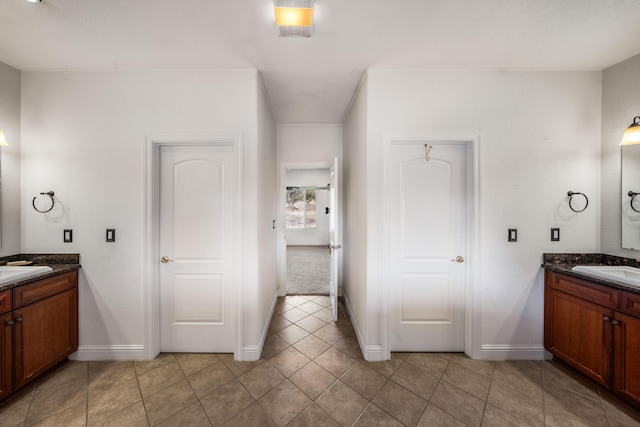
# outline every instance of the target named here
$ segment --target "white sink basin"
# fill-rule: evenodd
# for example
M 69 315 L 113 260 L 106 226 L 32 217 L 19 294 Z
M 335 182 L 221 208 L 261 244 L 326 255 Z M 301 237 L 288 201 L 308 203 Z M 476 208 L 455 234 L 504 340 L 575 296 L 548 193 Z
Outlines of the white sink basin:
M 0 266 L 0 285 L 8 283 L 26 279 L 33 276 L 43 273 L 52 271 L 52 268 L 47 266 Z
M 614 280 L 628 284 L 633 286 L 640 287 L 640 268 L 624 266 L 574 266 L 572 270 L 596 276 L 601 278 Z

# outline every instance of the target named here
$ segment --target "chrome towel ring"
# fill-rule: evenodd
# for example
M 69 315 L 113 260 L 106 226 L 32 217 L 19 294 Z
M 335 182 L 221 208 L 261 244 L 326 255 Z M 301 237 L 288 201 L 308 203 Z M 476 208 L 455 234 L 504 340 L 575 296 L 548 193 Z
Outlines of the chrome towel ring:
M 628 194 L 629 197 L 631 197 L 630 204 L 631 209 L 636 212 L 639 212 L 640 214 L 640 210 L 636 209 L 633 204 L 636 197 L 636 196 L 640 195 L 640 193 L 631 191 L 629 191 Z
M 589 202 L 587 197 L 584 193 L 578 192 L 568 191 L 567 195 L 569 196 L 569 206 L 572 211 L 579 213 L 579 212 L 583 212 L 587 207 Z M 575 195 L 580 195 L 584 197 L 585 201 L 585 205 L 584 208 L 580 209 L 576 209 L 572 206 L 572 202 L 573 196 L 577 196 Z
M 42 213 L 46 213 L 52 210 L 54 206 L 55 203 L 54 198 L 54 194 L 56 194 L 52 191 L 48 191 L 50 192 L 41 192 L 40 195 L 46 195 L 50 197 L 51 201 L 51 206 L 46 210 L 40 210 L 36 207 L 35 203 L 37 196 L 33 198 L 32 203 L 33 208 L 38 212 Z

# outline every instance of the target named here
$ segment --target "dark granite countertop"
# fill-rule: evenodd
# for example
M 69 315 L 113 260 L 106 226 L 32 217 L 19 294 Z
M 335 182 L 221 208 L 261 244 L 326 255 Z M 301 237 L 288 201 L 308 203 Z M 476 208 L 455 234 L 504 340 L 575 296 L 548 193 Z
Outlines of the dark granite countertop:
M 43 279 L 76 270 L 80 269 L 79 254 L 20 254 L 3 257 L 0 257 L 0 266 L 6 265 L 9 261 L 31 261 L 31 266 L 48 266 L 52 268 L 52 271 L 42 273 L 31 277 L 0 285 L 0 292 Z
M 626 266 L 640 268 L 640 264 L 637 260 L 605 254 L 583 253 L 544 253 L 542 268 L 559 273 L 564 274 L 610 287 L 638 294 L 640 294 L 640 288 L 629 285 L 619 281 L 606 279 L 581 272 L 572 270 L 573 266 L 582 265 Z

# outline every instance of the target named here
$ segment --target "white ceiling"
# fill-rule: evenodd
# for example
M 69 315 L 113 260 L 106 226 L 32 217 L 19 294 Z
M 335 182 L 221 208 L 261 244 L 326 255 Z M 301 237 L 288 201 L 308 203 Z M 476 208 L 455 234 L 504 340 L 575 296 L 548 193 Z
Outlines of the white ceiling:
M 431 68 L 600 70 L 640 53 L 640 0 L 315 0 L 315 24 L 312 38 L 282 38 L 276 36 L 272 0 L 45 0 L 36 4 L 21 0 L 0 0 L 0 61 L 22 70 L 88 70 L 206 68 L 256 68 L 260 71 L 279 123 L 340 123 L 365 69 L 370 68 Z

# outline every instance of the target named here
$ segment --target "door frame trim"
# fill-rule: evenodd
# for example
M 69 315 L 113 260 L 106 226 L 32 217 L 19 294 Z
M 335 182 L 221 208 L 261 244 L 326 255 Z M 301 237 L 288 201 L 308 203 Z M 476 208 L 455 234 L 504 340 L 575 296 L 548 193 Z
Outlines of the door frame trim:
M 384 203 L 383 214 L 383 251 L 387 251 L 390 243 L 390 212 L 388 188 L 389 183 L 387 170 L 391 147 L 395 145 L 453 144 L 466 146 L 466 255 L 467 259 L 465 281 L 465 329 L 464 333 L 465 339 L 464 352 L 472 358 L 479 358 L 481 350 L 479 345 L 481 333 L 481 298 L 480 289 L 481 267 L 480 252 L 478 248 L 480 231 L 480 181 L 479 146 L 480 136 L 475 133 L 401 132 L 383 133 L 383 187 L 382 191 Z M 381 330 L 382 359 L 390 359 L 391 355 L 388 338 L 391 325 L 390 318 L 390 296 L 391 288 L 388 284 L 390 280 L 390 267 L 384 262 L 383 267 L 382 294 L 384 299 Z
M 144 192 L 145 196 L 143 227 L 143 239 L 145 243 L 143 257 L 144 266 L 143 270 L 144 336 L 144 358 L 148 360 L 155 358 L 160 353 L 160 301 L 159 278 L 159 230 L 160 150 L 161 146 L 214 146 L 225 145 L 234 147 L 234 159 L 235 163 L 238 195 L 243 194 L 243 133 L 234 134 L 218 134 L 199 136 L 154 135 L 145 137 L 145 173 Z M 235 324 L 234 358 L 241 361 L 243 344 L 243 321 L 242 310 L 243 306 L 242 289 L 242 245 L 238 243 L 233 248 L 232 285 L 234 289 L 230 306 L 235 308 L 230 320 Z M 233 242 L 242 242 L 243 229 L 242 216 L 242 197 L 236 196 L 234 203 L 234 216 L 233 235 Z
M 284 207 L 286 203 L 286 185 L 287 169 L 331 169 L 334 165 L 330 162 L 280 162 L 277 186 L 278 186 L 277 213 L 277 288 L 278 296 L 286 296 L 286 290 L 286 211 Z

